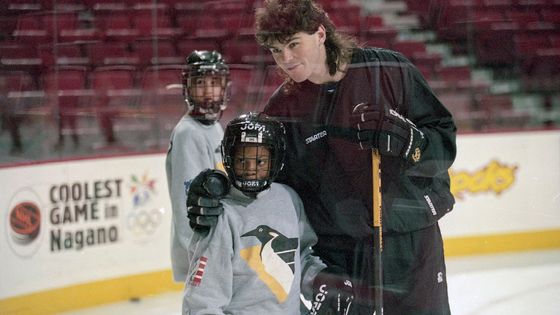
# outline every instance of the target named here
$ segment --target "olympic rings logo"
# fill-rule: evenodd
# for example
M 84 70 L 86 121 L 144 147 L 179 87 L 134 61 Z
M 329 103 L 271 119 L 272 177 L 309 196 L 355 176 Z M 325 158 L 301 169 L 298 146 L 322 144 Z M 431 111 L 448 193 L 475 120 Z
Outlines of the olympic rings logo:
M 152 235 L 161 223 L 162 219 L 162 213 L 159 209 L 155 209 L 147 210 L 139 209 L 141 210 L 135 210 L 130 213 L 127 218 L 127 226 L 130 231 L 137 235 Z

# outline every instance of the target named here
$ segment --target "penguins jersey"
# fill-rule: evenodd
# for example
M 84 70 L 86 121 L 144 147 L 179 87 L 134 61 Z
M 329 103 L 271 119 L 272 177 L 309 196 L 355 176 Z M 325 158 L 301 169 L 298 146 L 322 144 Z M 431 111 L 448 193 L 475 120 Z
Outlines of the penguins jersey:
M 283 184 L 273 183 L 270 188 L 258 194 L 256 199 L 248 198 L 233 187 L 227 198 L 223 199 L 224 213 L 219 217 L 217 225 L 205 236 L 195 232 L 188 247 L 189 270 L 183 299 L 183 314 L 210 314 L 295 315 L 300 314 L 300 293 L 309 300 L 312 294 L 311 283 L 319 271 L 326 267 L 318 257 L 312 255 L 311 247 L 316 243 L 317 239 L 306 218 L 301 200 L 294 190 Z
M 172 208 L 171 243 L 171 259 L 174 281 L 185 282 L 187 270 L 186 259 L 186 249 L 190 238 L 193 233 L 188 223 L 186 204 L 186 193 L 189 185 L 193 178 L 205 169 L 211 169 L 222 168 L 221 152 L 219 147 L 223 136 L 223 130 L 220 124 L 205 125 L 185 114 L 175 127 L 171 134 L 169 147 L 166 158 L 166 173 Z

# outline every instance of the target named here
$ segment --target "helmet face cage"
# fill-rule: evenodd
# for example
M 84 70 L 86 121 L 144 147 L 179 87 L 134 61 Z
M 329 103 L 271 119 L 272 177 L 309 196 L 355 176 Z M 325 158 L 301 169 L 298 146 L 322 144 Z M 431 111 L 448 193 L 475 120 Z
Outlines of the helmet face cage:
M 217 121 L 221 116 L 222 111 L 226 109 L 229 98 L 229 87 L 230 83 L 229 70 L 222 57 L 217 51 L 195 51 L 187 57 L 186 66 L 183 72 L 183 92 L 188 110 L 189 114 L 197 119 L 209 121 Z
M 262 114 L 251 113 L 239 117 L 231 121 L 226 128 L 221 148 L 225 169 L 232 182 L 233 186 L 245 193 L 256 193 L 267 189 L 277 176 L 283 165 L 285 150 L 285 130 L 281 123 Z

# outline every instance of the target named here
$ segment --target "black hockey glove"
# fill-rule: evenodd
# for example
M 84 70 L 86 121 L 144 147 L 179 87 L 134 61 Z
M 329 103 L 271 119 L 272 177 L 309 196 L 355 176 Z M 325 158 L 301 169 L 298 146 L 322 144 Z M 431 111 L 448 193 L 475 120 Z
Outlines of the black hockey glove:
M 421 158 L 426 140 L 422 131 L 418 129 L 414 123 L 387 106 L 378 107 L 374 107 L 367 103 L 360 103 L 354 107 L 352 115 L 352 123 L 358 128 L 357 139 L 362 149 L 378 148 L 380 155 L 393 156 L 399 156 L 413 163 L 418 162 Z
M 316 277 L 313 282 L 313 291 L 312 306 L 310 312 L 311 315 L 345 315 L 349 314 L 354 297 L 353 285 L 348 275 L 339 268 L 333 266 L 323 269 Z
M 188 213 L 189 223 L 192 229 L 196 231 L 206 231 L 217 223 L 217 218 L 223 211 L 223 207 L 219 200 L 230 191 L 230 183 L 228 177 L 221 171 L 206 169 L 196 176 L 191 183 L 188 190 L 186 204 Z

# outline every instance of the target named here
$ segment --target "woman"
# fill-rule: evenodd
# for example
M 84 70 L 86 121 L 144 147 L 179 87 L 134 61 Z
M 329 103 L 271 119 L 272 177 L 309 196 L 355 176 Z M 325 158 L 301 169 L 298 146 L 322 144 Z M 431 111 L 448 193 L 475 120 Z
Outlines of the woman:
M 371 151 L 362 149 L 377 148 L 381 155 L 383 227 L 383 314 L 449 314 L 443 245 L 438 220 L 453 208 L 454 200 L 449 188 L 448 170 L 456 155 L 455 137 L 456 129 L 450 113 L 438 100 L 414 65 L 399 53 L 380 48 L 360 48 L 354 40 L 337 33 L 331 20 L 317 4 L 309 0 L 268 0 L 256 13 L 257 42 L 269 49 L 286 80 L 270 98 L 264 112 L 282 121 L 286 125 L 288 146 L 285 168 L 277 180 L 294 188 L 302 199 L 307 216 L 319 239 L 314 249 L 325 263 L 341 266 L 352 276 L 356 294 L 354 309 L 357 314 L 372 314 L 374 307 L 372 208 Z M 191 217 L 209 209 L 201 207 L 189 195 Z M 193 222 L 208 223 L 212 220 L 196 218 Z

